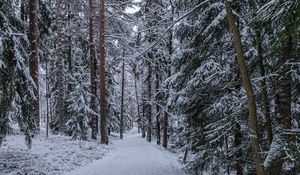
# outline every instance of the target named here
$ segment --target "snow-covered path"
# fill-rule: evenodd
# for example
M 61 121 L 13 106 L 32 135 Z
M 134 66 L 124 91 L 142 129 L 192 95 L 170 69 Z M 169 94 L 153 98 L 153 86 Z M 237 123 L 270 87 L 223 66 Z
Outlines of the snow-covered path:
M 117 149 L 111 151 L 108 155 L 104 156 L 104 158 L 96 161 L 86 166 L 70 172 L 65 175 L 186 175 L 186 173 L 181 169 L 179 164 L 176 159 L 176 156 L 169 152 L 155 145 L 147 143 L 140 135 L 134 135 L 130 136 L 126 136 L 123 140 L 114 140 L 113 142 Z

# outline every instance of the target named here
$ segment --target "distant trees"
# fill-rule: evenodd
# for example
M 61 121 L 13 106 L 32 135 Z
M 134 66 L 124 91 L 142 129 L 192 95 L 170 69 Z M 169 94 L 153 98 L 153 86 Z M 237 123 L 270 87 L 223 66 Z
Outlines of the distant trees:
M 101 94 L 108 95 L 108 105 L 106 109 L 102 108 L 106 116 L 110 116 L 106 122 L 102 120 L 104 125 L 108 126 L 115 131 L 119 128 L 119 109 L 116 101 L 120 91 L 116 90 L 117 82 L 115 77 L 118 73 L 116 67 L 112 66 L 112 58 L 118 58 L 122 57 L 122 52 L 115 52 L 115 48 L 120 46 L 115 43 L 123 42 L 122 38 L 115 38 L 114 36 L 123 35 L 124 30 L 128 33 L 124 19 L 119 16 L 110 16 L 107 20 L 107 29 L 103 29 L 104 13 L 124 13 L 120 9 L 125 9 L 131 3 L 123 3 L 119 5 L 115 5 L 108 9 L 103 7 L 94 13 L 93 5 L 98 6 L 100 1 L 90 1 L 86 3 L 81 1 L 65 2 L 58 0 L 54 3 L 43 0 L 30 0 L 21 2 L 5 1 L 0 3 L 2 9 L 6 11 L 1 10 L 0 56 L 1 84 L 0 96 L 1 110 L 1 135 L 1 143 L 12 130 L 10 122 L 18 121 L 21 130 L 26 134 L 26 140 L 29 147 L 35 130 L 39 128 L 39 123 L 43 122 L 38 114 L 50 116 L 47 120 L 50 124 L 51 132 L 70 135 L 75 139 L 88 139 L 90 135 L 87 131 L 89 127 L 93 128 L 91 136 L 96 140 L 98 131 L 98 114 L 100 105 L 99 100 L 107 99 L 98 98 L 97 87 L 102 87 Z M 101 48 L 101 59 L 106 55 L 109 59 L 107 66 L 112 69 L 108 71 L 102 69 L 102 78 L 108 78 L 100 81 L 96 79 L 100 74 L 98 67 L 100 63 L 104 69 L 103 61 L 97 61 L 97 48 Z M 132 121 L 125 112 L 125 131 L 129 126 L 128 121 Z M 102 21 L 95 21 L 93 16 L 99 15 L 98 11 L 102 13 Z M 94 27 L 101 27 L 101 45 L 99 39 L 98 30 L 94 31 Z M 108 29 L 109 33 L 104 44 L 104 32 Z M 108 129 L 104 126 L 99 128 L 106 133 Z M 109 4 L 116 4 L 117 0 L 110 0 Z M 105 138 L 104 143 L 108 143 L 107 133 Z M 45 112 L 46 107 L 51 110 Z M 130 19 L 130 14 L 125 17 Z M 106 87 L 105 81 L 109 82 Z M 117 63 L 121 61 L 116 59 Z
M 161 125 L 162 111 L 161 107 L 162 97 L 163 92 L 161 91 L 162 76 L 164 72 L 162 69 L 163 68 L 162 64 L 165 59 L 163 51 L 165 45 L 160 43 L 159 43 L 153 47 L 149 50 L 143 54 L 143 66 L 145 69 L 143 72 L 144 79 L 143 84 L 143 109 L 145 117 L 147 121 L 146 125 L 147 127 L 147 141 L 152 142 L 152 133 L 153 133 L 157 136 L 157 143 L 160 144 Z M 160 1 L 155 1 L 148 0 L 142 3 L 142 9 L 140 13 L 144 20 L 140 27 L 141 30 L 145 29 L 144 35 L 141 46 L 149 47 L 155 43 L 162 33 L 164 26 L 160 24 L 163 22 L 167 22 L 164 18 L 164 3 Z M 156 125 L 155 127 L 153 125 L 153 121 L 155 121 Z M 153 132 L 153 127 L 155 130 L 157 132 Z M 153 111 L 154 107 L 156 112 Z
M 51 132 L 70 135 L 75 139 L 96 139 L 99 133 L 101 143 L 108 144 L 108 131 L 120 132 L 120 138 L 136 122 L 149 143 L 155 140 L 165 148 L 177 149 L 184 154 L 184 162 L 189 170 L 196 174 L 207 172 L 211 174 L 284 174 L 299 174 L 299 129 L 300 81 L 299 77 L 300 3 L 296 0 L 280 0 L 268 1 L 246 0 L 237 1 L 173 0 L 166 1 L 156 0 L 147 0 L 139 2 L 117 0 L 61 1 L 29 0 L 27 1 L 0 1 L 0 106 L 0 144 L 11 131 L 11 122 L 17 122 L 24 133 L 29 146 L 34 132 L 42 122 L 38 116 L 43 110 L 37 111 L 45 106 L 44 98 L 45 84 L 49 87 L 46 94 L 49 101 L 49 116 Z M 124 12 L 134 5 L 141 7 L 139 11 L 133 15 Z M 91 127 L 92 133 L 87 132 Z

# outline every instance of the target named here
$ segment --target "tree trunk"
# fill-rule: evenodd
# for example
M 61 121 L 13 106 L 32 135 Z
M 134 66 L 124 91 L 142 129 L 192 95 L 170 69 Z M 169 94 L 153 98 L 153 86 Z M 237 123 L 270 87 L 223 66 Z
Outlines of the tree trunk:
M 39 69 L 38 50 L 38 39 L 37 16 L 38 4 L 37 0 L 29 0 L 29 33 L 30 53 L 30 58 L 29 62 L 30 72 L 31 77 L 32 77 L 36 87 L 35 86 L 34 93 L 36 98 L 34 104 L 34 118 L 36 126 L 36 130 L 39 131 L 40 127 L 39 104 Z
M 184 152 L 183 161 L 185 163 L 186 163 L 188 152 L 188 148 L 186 148 Z
M 122 74 L 121 78 L 122 76 L 121 84 L 122 88 L 121 86 L 121 109 L 120 124 L 120 139 L 123 139 L 124 123 L 124 94 L 125 78 L 125 66 L 124 59 L 123 57 L 122 64 Z
M 96 91 L 96 61 L 95 50 L 94 39 L 93 20 L 93 11 L 94 9 L 93 4 L 93 0 L 89 0 L 89 41 L 90 59 L 90 70 L 91 76 L 90 74 L 91 82 L 91 108 L 96 114 L 97 109 L 96 108 L 96 98 L 97 94 Z M 92 115 L 92 122 L 91 120 L 92 133 L 91 135 L 92 139 L 96 140 L 97 139 L 98 127 L 98 116 L 93 114 Z
M 261 44 L 262 39 L 261 36 L 260 31 L 256 30 L 256 36 L 257 48 L 259 63 L 260 73 L 263 78 L 261 81 L 261 88 L 262 88 L 261 92 L 263 107 L 265 119 L 265 127 L 267 134 L 267 143 L 268 143 L 267 147 L 268 151 L 272 143 L 273 137 L 272 125 L 271 121 L 270 112 L 270 105 L 267 92 L 267 87 L 265 75 L 265 71 L 263 63 L 263 59 L 262 42 Z
M 167 92 L 165 93 L 165 97 L 166 103 L 165 101 L 166 110 L 164 111 L 163 124 L 163 141 L 162 146 L 165 148 L 167 148 L 168 142 L 168 119 L 169 113 L 168 115 L 169 108 L 168 104 L 169 92 L 169 88 L 167 88 Z M 166 66 L 167 77 L 170 77 L 171 75 L 171 67 L 170 69 L 171 62 L 171 58 L 173 54 L 173 34 L 171 30 L 169 34 L 169 38 L 168 47 L 169 57 L 166 61 L 165 67 Z M 172 5 L 172 14 L 174 14 L 174 8 Z M 173 18 L 171 18 L 171 21 L 173 21 Z
M 167 111 L 164 112 L 163 125 L 163 141 L 162 146 L 165 148 L 167 148 L 168 142 L 168 115 Z
M 278 66 L 283 66 L 283 69 L 280 75 L 281 75 L 278 82 L 276 97 L 275 104 L 276 102 L 276 111 L 277 115 L 276 119 L 278 123 L 278 127 L 279 129 L 276 134 L 279 138 L 282 143 L 282 148 L 285 144 L 289 144 L 291 137 L 284 134 L 284 132 L 291 129 L 292 125 L 291 126 L 292 120 L 291 111 L 292 93 L 291 88 L 292 90 L 291 76 L 289 72 L 290 70 L 289 66 L 285 65 L 291 57 L 291 55 L 293 48 L 293 40 L 292 36 L 289 36 L 287 45 L 283 48 L 280 54 L 278 62 Z M 273 156 L 273 160 L 267 164 L 271 165 L 268 168 L 268 174 L 273 175 L 277 175 L 281 174 L 281 170 L 284 162 L 284 158 L 286 155 L 284 149 L 277 149 Z M 273 145 L 272 143 L 271 147 L 278 147 L 278 143 Z
M 100 117 L 100 130 L 101 140 L 101 144 L 108 144 L 107 125 L 107 112 L 106 93 L 106 88 L 105 83 L 106 85 L 105 70 L 105 32 L 105 0 L 100 0 L 100 21 L 99 25 L 100 27 L 99 31 L 100 33 L 99 44 L 100 49 L 99 49 L 100 69 Z
M 262 90 L 261 92 L 263 107 L 265 119 L 265 127 L 267 134 L 267 140 L 268 146 L 267 144 L 268 149 L 268 151 L 272 143 L 273 138 L 273 134 L 271 122 L 270 111 L 270 105 L 267 93 L 267 89 L 266 78 L 263 78 L 261 81 L 261 86 Z M 265 71 L 263 63 L 263 59 L 262 52 L 261 42 L 259 42 L 257 43 L 257 47 L 259 62 L 260 72 L 262 77 L 265 77 Z M 257 40 L 261 40 L 260 33 L 257 33 Z
M 165 148 L 167 148 L 168 142 L 168 124 L 169 126 L 168 120 L 169 116 L 168 112 L 170 107 L 168 105 L 169 92 L 167 92 L 165 93 L 165 97 L 166 103 L 165 101 L 166 107 L 164 112 L 163 123 L 163 137 L 162 146 Z M 169 46 L 169 60 L 166 61 L 167 75 L 167 77 L 169 77 L 171 76 L 171 72 L 170 67 L 171 57 L 173 53 L 173 51 L 172 44 L 173 40 L 171 35 Z M 166 90 L 169 91 L 169 89 Z
M 142 127 L 141 125 L 142 129 L 141 127 L 142 131 L 142 138 L 145 138 L 146 136 L 145 121 L 144 122 L 145 116 L 145 111 L 146 113 L 145 108 L 145 102 L 146 101 L 142 100 L 142 119 L 141 123 Z
M 152 80 L 151 82 L 152 76 L 152 69 L 151 62 L 147 61 L 148 62 L 147 65 L 148 70 L 147 85 L 148 101 L 146 103 L 146 108 L 147 124 L 147 141 L 150 142 L 151 142 L 152 132 L 152 109 L 151 100 L 152 94 L 151 96 L 152 88 Z
M 138 119 L 138 133 L 140 130 L 141 129 L 143 133 L 143 129 L 144 129 L 142 126 L 142 119 L 140 113 L 140 108 L 138 95 L 137 82 L 137 78 L 138 76 L 136 72 L 134 70 L 134 79 L 135 93 L 137 105 Z
M 161 128 L 160 119 L 160 105 L 159 107 L 160 99 L 160 92 L 159 87 L 160 89 L 160 83 L 161 79 L 159 73 L 160 71 L 159 64 L 161 64 L 161 61 L 157 61 L 156 70 L 156 98 L 155 96 L 156 100 L 156 128 L 157 140 L 157 144 L 160 145 L 161 143 L 161 131 L 160 126 Z
M 251 83 L 250 78 L 248 74 L 244 58 L 242 46 L 240 33 L 235 21 L 233 14 L 232 9 L 228 1 L 226 0 L 225 0 L 225 4 L 226 8 L 227 16 L 228 21 L 233 34 L 235 47 L 236 51 L 238 64 L 241 76 L 242 81 L 247 95 L 248 100 L 249 120 L 250 127 L 251 131 L 250 136 L 250 142 L 252 149 L 253 158 L 255 162 L 256 168 L 256 173 L 259 175 L 264 175 L 264 167 L 263 167 L 260 153 L 261 153 L 259 145 L 258 133 L 257 114 L 256 107 L 255 98 Z
M 46 138 L 48 138 L 49 132 L 49 99 L 50 95 L 49 88 L 50 90 L 49 85 L 49 81 L 48 83 L 49 77 L 48 63 L 48 59 L 47 58 L 46 65 Z
M 159 105 L 156 105 L 156 109 L 157 113 L 156 116 L 156 120 L 157 124 L 156 122 L 157 136 L 157 144 L 160 145 L 161 143 L 161 136 L 160 131 L 161 133 L 160 128 L 160 119 L 159 115 L 160 117 L 159 112 L 160 108 Z
M 57 16 L 57 27 L 58 25 L 57 34 L 57 60 L 57 68 L 58 66 L 57 75 L 57 85 L 58 95 L 57 104 L 58 108 L 59 126 L 59 132 L 62 134 L 64 134 L 65 130 L 65 111 L 64 102 L 65 98 L 64 85 L 64 64 L 62 48 L 62 37 L 61 39 L 62 31 L 62 23 L 63 23 L 62 19 L 61 4 L 61 0 L 57 0 L 56 4 L 57 8 L 56 6 L 57 12 L 56 10 Z
M 254 21 L 254 28 L 256 36 L 256 47 L 259 61 L 259 65 L 261 77 L 263 77 L 261 81 L 261 86 L 262 90 L 261 91 L 262 101 L 265 119 L 265 127 L 267 134 L 267 143 L 268 143 L 267 147 L 268 151 L 272 142 L 273 136 L 271 121 L 270 114 L 270 105 L 267 92 L 267 87 L 265 75 L 264 60 L 263 55 L 262 42 L 261 29 L 257 26 L 259 26 L 257 22 L 258 21 Z M 252 18 L 255 19 L 257 15 L 256 16 L 256 11 L 254 2 L 253 0 L 249 0 L 248 2 L 251 13 Z

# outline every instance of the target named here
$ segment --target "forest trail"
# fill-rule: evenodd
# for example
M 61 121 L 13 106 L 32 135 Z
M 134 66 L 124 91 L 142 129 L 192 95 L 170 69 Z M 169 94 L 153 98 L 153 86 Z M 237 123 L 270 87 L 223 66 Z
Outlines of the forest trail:
M 87 166 L 83 167 L 65 174 L 66 175 L 131 175 L 187 175 L 180 167 L 180 165 L 177 161 L 176 155 L 169 152 L 160 147 L 153 144 L 149 144 L 146 140 L 142 139 L 140 134 L 135 134 L 133 135 L 125 135 L 124 140 L 113 140 L 113 142 L 115 149 L 111 151 L 108 155 L 104 156 L 103 159 L 95 161 Z

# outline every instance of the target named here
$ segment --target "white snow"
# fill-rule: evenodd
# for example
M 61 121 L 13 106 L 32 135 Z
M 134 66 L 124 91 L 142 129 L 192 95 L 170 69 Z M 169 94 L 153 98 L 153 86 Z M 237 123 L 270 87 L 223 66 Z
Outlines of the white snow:
M 24 136 L 16 134 L 8 137 L 0 149 L 0 175 L 18 175 L 22 174 L 31 175 L 60 175 L 65 173 L 65 175 L 99 175 L 100 172 L 103 175 L 186 175 L 177 160 L 177 156 L 174 154 L 153 143 L 150 144 L 137 133 L 137 128 L 128 132 L 123 140 L 118 140 L 118 134 L 114 132 L 110 139 L 113 143 L 108 146 L 100 145 L 98 141 L 76 141 L 67 136 L 58 136 L 50 135 L 48 139 L 45 138 L 45 131 L 42 130 L 40 134 L 33 139 L 32 149 L 27 149 L 24 142 Z
M 112 145 L 115 145 L 115 149 L 102 159 L 94 162 L 86 166 L 70 172 L 64 175 L 97 175 L 101 174 L 106 175 L 187 175 L 181 168 L 179 164 L 175 155 L 164 149 L 159 146 L 146 142 L 146 140 L 141 138 L 141 135 L 131 133 L 125 136 L 124 140 L 114 140 Z
M 88 164 L 95 160 L 101 159 L 111 146 L 106 146 L 100 145 L 100 143 L 96 141 L 79 141 L 71 140 L 71 138 L 66 136 L 58 136 L 50 135 L 49 139 L 45 139 L 45 132 L 41 130 L 41 134 L 33 139 L 32 149 L 27 149 L 24 142 L 25 142 L 23 134 L 18 135 L 8 136 L 6 140 L 0 149 L 0 175 L 19 175 L 23 174 L 30 175 L 59 175 L 64 173 L 75 169 L 79 166 L 83 166 Z

